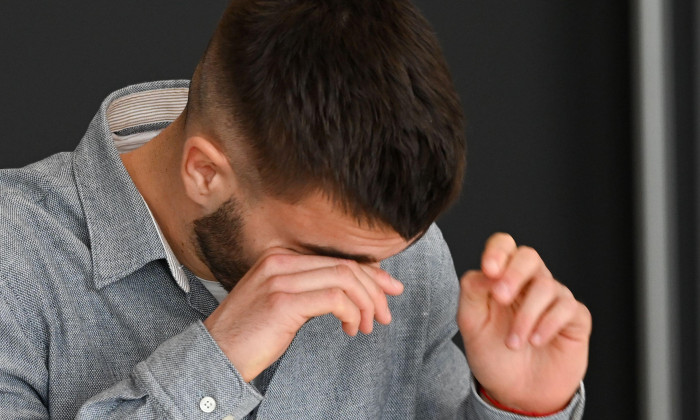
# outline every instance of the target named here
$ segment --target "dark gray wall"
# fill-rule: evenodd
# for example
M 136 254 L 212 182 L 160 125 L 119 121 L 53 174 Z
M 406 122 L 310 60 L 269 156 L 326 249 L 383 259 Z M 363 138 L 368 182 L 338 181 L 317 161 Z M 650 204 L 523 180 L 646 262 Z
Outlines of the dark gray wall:
M 589 372 L 586 379 L 588 402 L 586 419 L 636 419 L 635 376 L 634 272 L 633 263 L 629 54 L 629 6 L 627 1 L 592 0 L 581 2 L 502 0 L 421 1 L 416 1 L 434 25 L 449 62 L 468 117 L 469 165 L 462 201 L 440 220 L 460 272 L 477 265 L 483 242 L 493 231 L 509 231 L 522 243 L 537 247 L 553 271 L 593 311 L 594 325 Z M 52 153 L 74 148 L 105 95 L 128 84 L 155 79 L 188 78 L 226 1 L 188 2 L 123 0 L 119 2 L 4 0 L 0 3 L 0 72 L 1 80 L 0 111 L 3 135 L 0 145 L 0 167 L 20 166 Z
M 622 1 L 592 0 L 585 2 L 494 0 L 449 2 L 425 0 L 417 2 L 432 21 L 444 47 L 467 113 L 469 154 L 466 184 L 460 203 L 443 218 L 441 225 L 453 252 L 458 272 L 477 265 L 483 240 L 493 231 L 508 231 L 519 241 L 538 248 L 554 273 L 592 310 L 594 323 L 589 370 L 586 380 L 588 399 L 586 419 L 637 419 L 634 290 L 635 285 L 631 163 L 630 48 L 629 5 Z
M 700 64 L 700 7 L 694 0 L 673 0 L 671 11 L 672 40 L 671 45 L 673 80 L 672 88 L 674 119 L 671 123 L 673 127 L 673 157 L 675 165 L 675 193 L 677 198 L 675 203 L 677 222 L 675 235 L 676 241 L 678 279 L 679 305 L 676 315 L 679 321 L 677 328 L 681 332 L 679 346 L 680 388 L 680 411 L 683 419 L 700 419 L 700 314 L 700 261 L 698 257 L 700 250 Z
M 4 139 L 0 145 L 0 167 L 21 165 L 55 152 L 73 149 L 105 96 L 115 90 L 130 84 L 157 79 L 189 78 L 227 1 L 220 0 L 201 2 L 148 1 L 122 0 L 113 2 L 74 0 L 56 2 L 31 0 L 2 0 L 0 4 L 0 74 L 1 78 L 0 113 L 4 128 Z

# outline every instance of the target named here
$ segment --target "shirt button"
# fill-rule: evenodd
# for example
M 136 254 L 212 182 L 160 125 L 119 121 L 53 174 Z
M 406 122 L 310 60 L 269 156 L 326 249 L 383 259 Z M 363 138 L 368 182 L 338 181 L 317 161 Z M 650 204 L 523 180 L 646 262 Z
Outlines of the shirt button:
M 208 413 L 210 413 L 215 410 L 216 406 L 216 402 L 213 398 L 209 397 L 205 397 L 201 399 L 200 404 L 200 408 L 203 412 Z
M 221 420 L 235 420 L 235 418 L 231 415 L 229 415 L 225 417 Z

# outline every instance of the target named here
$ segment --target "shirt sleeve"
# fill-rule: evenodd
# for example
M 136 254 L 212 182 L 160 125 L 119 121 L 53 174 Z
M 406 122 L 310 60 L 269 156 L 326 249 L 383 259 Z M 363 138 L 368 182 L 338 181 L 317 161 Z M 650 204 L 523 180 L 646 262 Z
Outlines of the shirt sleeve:
M 240 419 L 245 417 L 264 399 L 253 386 L 245 382 L 220 349 L 201 322 L 197 321 L 181 333 L 164 342 L 145 360 L 135 366 L 130 377 L 90 399 L 82 406 L 76 418 L 81 420 L 134 418 L 145 419 L 218 419 L 227 418 Z
M 175 336 L 164 342 L 147 358 L 135 366 L 127 378 L 86 401 L 78 411 L 76 418 L 81 420 L 98 419 L 206 419 L 242 419 L 259 404 L 263 398 L 254 387 L 246 383 L 220 349 L 201 322 L 197 321 Z M 12 308 L 12 304 L 0 292 L 0 418 L 44 419 L 73 417 L 73 413 L 51 413 L 48 393 L 50 376 L 45 362 L 46 352 L 50 351 L 40 337 L 40 333 L 23 327 Z
M 29 338 L 27 329 L 23 328 L 16 319 L 11 309 L 9 302 L 2 294 L 0 289 L 0 418 L 43 419 L 49 418 L 47 406 L 48 369 L 46 368 L 44 346 L 36 341 Z
M 485 402 L 477 392 L 475 381 L 462 351 L 451 340 L 457 332 L 456 315 L 460 289 L 452 259 L 447 245 L 440 235 L 441 247 L 440 267 L 438 276 L 428 289 L 430 293 L 430 319 L 426 331 L 426 351 L 424 357 L 417 397 L 416 418 L 426 418 L 484 420 L 525 420 L 531 418 L 500 410 Z M 551 416 L 537 418 L 547 420 L 578 420 L 582 418 L 585 401 L 585 393 L 582 383 L 580 389 L 564 410 Z

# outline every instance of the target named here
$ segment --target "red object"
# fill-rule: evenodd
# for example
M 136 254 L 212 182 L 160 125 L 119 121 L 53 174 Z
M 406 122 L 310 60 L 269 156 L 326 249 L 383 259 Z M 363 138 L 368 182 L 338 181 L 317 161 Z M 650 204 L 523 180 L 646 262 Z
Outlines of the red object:
M 487 393 L 479 383 L 478 385 L 478 391 L 481 396 L 487 400 L 490 404 L 499 409 L 520 415 L 532 417 L 545 417 L 553 415 L 558 413 L 560 411 L 556 411 L 549 413 L 540 413 L 530 412 L 519 410 L 505 406 L 494 399 L 489 395 Z

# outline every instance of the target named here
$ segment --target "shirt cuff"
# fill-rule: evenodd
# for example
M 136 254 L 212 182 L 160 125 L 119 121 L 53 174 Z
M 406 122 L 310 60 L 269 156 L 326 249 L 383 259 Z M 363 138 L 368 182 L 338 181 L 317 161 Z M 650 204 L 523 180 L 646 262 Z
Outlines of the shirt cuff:
M 484 418 L 519 420 L 532 419 L 534 418 L 542 420 L 559 420 L 582 419 L 585 402 L 585 390 L 583 382 L 581 382 L 578 390 L 567 406 L 561 411 L 553 414 L 549 416 L 531 417 L 516 414 L 511 412 L 498 409 L 484 400 L 478 391 L 477 381 L 471 376 L 470 391 L 476 401 L 474 405 L 477 411 L 484 414 Z
M 230 416 L 236 419 L 243 418 L 259 405 L 263 398 L 256 388 L 245 382 L 240 374 L 221 350 L 201 321 L 196 321 L 182 332 L 161 344 L 147 359 L 136 366 L 134 373 L 140 384 L 170 418 L 186 418 L 221 419 Z

